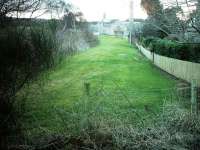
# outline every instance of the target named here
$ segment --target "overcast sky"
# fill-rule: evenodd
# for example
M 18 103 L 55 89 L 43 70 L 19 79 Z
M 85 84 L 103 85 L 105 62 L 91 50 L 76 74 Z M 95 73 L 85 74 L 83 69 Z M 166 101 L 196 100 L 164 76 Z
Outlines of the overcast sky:
M 129 19 L 130 15 L 130 1 L 132 0 L 64 0 L 67 2 L 73 3 L 74 7 L 79 8 L 82 13 L 83 13 L 86 20 L 89 21 L 101 21 L 105 13 L 106 15 L 106 19 L 115 19 L 124 20 Z M 145 19 L 147 16 L 144 10 L 141 8 L 140 3 L 141 0 L 133 0 L 133 14 L 134 18 L 141 18 Z M 34 19 L 34 17 L 41 18 L 50 19 L 51 17 L 58 18 L 62 17 L 62 15 L 61 13 L 59 17 L 57 13 L 53 14 L 47 13 L 43 14 L 44 11 L 43 10 L 35 12 L 32 16 Z M 29 18 L 31 15 L 31 13 L 26 13 L 28 12 L 20 14 L 20 17 L 25 18 Z
M 105 13 L 107 19 L 117 19 L 124 20 L 129 19 L 130 15 L 130 1 L 132 0 L 66 0 L 64 1 L 69 2 L 74 5 L 75 8 L 79 8 L 82 13 L 83 11 L 84 16 L 87 21 L 101 21 Z M 145 12 L 141 7 L 140 4 L 141 0 L 133 0 L 133 14 L 134 18 L 140 18 L 144 19 L 148 17 Z M 61 18 L 63 14 L 59 14 L 59 15 L 56 13 L 52 14 L 48 13 L 43 14 L 44 10 L 42 10 L 35 12 L 32 16 L 32 18 L 41 18 L 50 19 L 51 17 L 56 18 Z M 196 8 L 194 7 L 188 8 L 186 4 L 181 8 L 187 13 L 192 11 Z M 28 18 L 31 17 L 31 13 L 27 13 L 22 13 L 21 12 L 20 17 L 24 18 Z M 162 0 L 162 2 L 169 4 L 169 1 L 172 5 L 172 6 L 176 4 L 175 2 L 177 1 L 173 0 Z M 179 2 L 183 1 L 186 2 L 183 0 L 178 0 Z
M 106 18 L 109 19 L 117 19 L 124 20 L 129 18 L 130 14 L 130 0 L 70 0 L 72 4 L 73 4 L 80 9 L 83 13 L 85 18 L 89 21 L 95 21 L 102 20 L 104 12 L 106 14 Z M 146 14 L 142 8 L 140 6 L 140 1 L 142 0 L 133 0 L 134 2 L 134 18 L 146 18 Z

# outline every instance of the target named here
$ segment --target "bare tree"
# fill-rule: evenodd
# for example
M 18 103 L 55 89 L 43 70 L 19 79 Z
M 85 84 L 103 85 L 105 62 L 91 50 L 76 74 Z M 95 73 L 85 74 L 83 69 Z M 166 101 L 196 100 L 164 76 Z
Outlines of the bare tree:
M 177 1 L 179 0 L 174 0 L 165 2 L 158 0 L 142 0 L 141 3 L 142 6 L 146 11 L 149 17 L 148 18 L 146 23 L 151 24 L 151 26 L 155 28 L 166 35 L 167 36 L 174 34 L 172 35 L 178 35 L 176 36 L 180 38 L 178 39 L 184 40 L 185 37 L 184 37 L 188 27 L 189 23 L 188 18 L 184 17 L 186 16 L 184 10 L 183 6 L 185 3 Z
M 191 25 L 191 26 L 196 32 L 200 34 L 200 0 L 194 1 L 192 1 L 193 3 L 192 4 L 195 5 L 196 8 L 191 10 L 190 9 L 191 9 L 191 5 L 191 1 L 189 1 L 187 0 L 186 0 L 186 4 L 189 11 L 190 10 L 190 12 L 192 11 L 192 13 L 189 14 L 189 18 Z
M 0 17 L 5 17 L 11 15 L 19 15 L 17 14 L 23 12 L 28 11 L 33 11 L 38 10 L 41 5 L 42 0 L 1 0 L 0 3 Z

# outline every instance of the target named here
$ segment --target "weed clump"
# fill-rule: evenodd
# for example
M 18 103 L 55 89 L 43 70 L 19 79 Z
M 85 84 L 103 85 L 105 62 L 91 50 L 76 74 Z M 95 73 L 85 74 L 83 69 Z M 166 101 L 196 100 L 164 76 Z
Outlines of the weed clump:
M 164 111 L 160 115 L 156 115 L 153 119 L 144 121 L 143 125 L 139 124 L 132 124 L 130 120 L 123 120 L 116 117 L 115 116 L 109 117 L 110 115 L 102 109 L 103 105 L 99 103 L 97 108 L 97 104 L 93 103 L 85 105 L 85 101 L 80 101 L 70 109 L 72 111 L 65 111 L 64 109 L 60 109 L 56 110 L 58 116 L 61 120 L 65 129 L 61 139 L 56 136 L 52 139 L 52 135 L 47 134 L 46 143 L 44 141 L 42 145 L 47 145 L 53 141 L 55 145 L 60 142 L 62 143 L 61 149 L 67 148 L 75 150 L 80 149 L 97 149 L 106 150 L 110 149 L 117 150 L 135 150 L 148 149 L 153 150 L 174 149 L 184 149 L 182 150 L 191 149 L 200 149 L 200 116 L 192 114 L 185 109 L 178 105 L 174 106 L 164 106 Z M 35 145 L 37 148 L 37 141 Z

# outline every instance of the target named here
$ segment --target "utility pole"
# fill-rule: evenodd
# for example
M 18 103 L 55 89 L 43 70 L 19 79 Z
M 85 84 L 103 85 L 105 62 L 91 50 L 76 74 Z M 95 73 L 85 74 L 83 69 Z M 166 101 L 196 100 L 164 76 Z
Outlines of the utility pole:
M 132 22 L 134 22 L 134 1 L 132 0 L 130 0 L 130 15 L 129 22 L 132 26 Z M 130 31 L 129 36 L 129 41 L 131 45 L 132 43 L 132 31 Z
M 103 17 L 100 24 L 100 35 L 102 35 L 103 34 L 104 22 L 106 18 L 106 13 L 103 13 Z
M 130 18 L 129 18 L 131 22 L 134 18 L 134 1 L 132 0 L 130 0 Z

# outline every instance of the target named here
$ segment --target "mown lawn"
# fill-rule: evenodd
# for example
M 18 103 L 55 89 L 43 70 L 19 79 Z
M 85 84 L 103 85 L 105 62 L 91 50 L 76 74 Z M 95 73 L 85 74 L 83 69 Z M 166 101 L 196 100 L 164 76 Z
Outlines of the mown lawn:
M 172 88 L 176 85 L 176 81 L 155 67 L 138 52 L 136 48 L 128 44 L 127 40 L 113 37 L 104 36 L 100 38 L 100 44 L 96 47 L 80 53 L 68 59 L 54 70 L 49 73 L 48 81 L 46 81 L 41 85 L 34 83 L 25 89 L 29 91 L 25 105 L 25 112 L 22 118 L 23 126 L 27 134 L 35 134 L 45 132 L 62 132 L 66 130 L 72 130 L 73 127 L 78 133 L 78 125 L 81 125 L 80 119 L 86 118 L 90 116 L 94 116 L 93 118 L 103 117 L 106 120 L 115 118 L 123 122 L 136 123 L 141 119 L 147 118 L 155 115 L 161 112 L 163 102 L 172 100 L 171 88 Z M 23 94 L 23 90 L 19 95 L 19 99 Z M 75 122 L 77 123 L 75 127 Z

